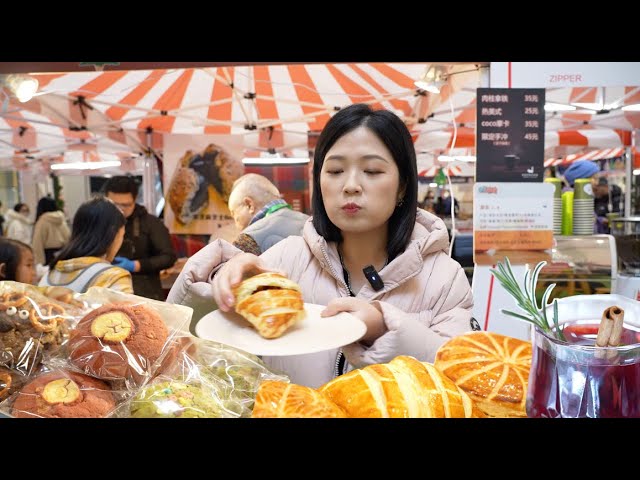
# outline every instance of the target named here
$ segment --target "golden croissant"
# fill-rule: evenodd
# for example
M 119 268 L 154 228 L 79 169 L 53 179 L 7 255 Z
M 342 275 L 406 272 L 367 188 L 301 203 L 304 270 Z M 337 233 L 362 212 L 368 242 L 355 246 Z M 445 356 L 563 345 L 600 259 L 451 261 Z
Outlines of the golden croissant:
M 398 356 L 388 363 L 371 365 L 348 373 L 332 380 L 318 389 L 322 393 L 345 411 L 349 417 L 370 418 L 456 418 L 484 417 L 483 413 L 477 410 L 469 396 L 446 377 L 431 364 L 421 362 L 410 356 Z
M 263 338 L 276 338 L 280 336 L 288 329 L 304 317 L 304 303 L 299 285 L 282 275 L 274 272 L 267 272 L 249 278 L 240 283 L 234 290 L 236 300 L 235 311 L 241 315 L 251 323 Z
M 252 418 L 346 418 L 344 411 L 319 392 L 309 387 L 277 381 L 265 381 L 260 384 L 252 414 Z

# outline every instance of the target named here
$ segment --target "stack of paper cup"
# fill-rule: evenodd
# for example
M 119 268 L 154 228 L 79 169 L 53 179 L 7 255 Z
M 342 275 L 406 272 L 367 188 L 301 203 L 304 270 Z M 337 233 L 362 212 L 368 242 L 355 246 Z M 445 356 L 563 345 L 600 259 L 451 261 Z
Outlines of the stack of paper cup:
M 545 182 L 554 184 L 553 207 L 553 231 L 554 235 L 559 235 L 563 232 L 561 231 L 562 223 L 562 186 L 561 179 L 553 177 L 549 177 L 544 180 Z
M 568 191 L 563 193 L 562 194 L 562 220 L 561 231 L 562 235 L 572 235 L 573 231 L 573 209 L 574 191 Z
M 574 185 L 573 218 L 573 235 L 589 235 L 593 234 L 594 228 L 594 198 L 591 181 L 590 179 L 576 179 Z

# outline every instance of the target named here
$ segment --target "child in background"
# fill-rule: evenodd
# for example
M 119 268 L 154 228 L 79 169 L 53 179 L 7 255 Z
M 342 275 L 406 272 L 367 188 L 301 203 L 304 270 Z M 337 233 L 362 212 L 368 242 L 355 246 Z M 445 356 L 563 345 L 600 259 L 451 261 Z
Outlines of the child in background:
M 0 280 L 10 280 L 33 285 L 36 275 L 34 264 L 34 256 L 31 247 L 19 241 L 11 239 L 0 238 Z

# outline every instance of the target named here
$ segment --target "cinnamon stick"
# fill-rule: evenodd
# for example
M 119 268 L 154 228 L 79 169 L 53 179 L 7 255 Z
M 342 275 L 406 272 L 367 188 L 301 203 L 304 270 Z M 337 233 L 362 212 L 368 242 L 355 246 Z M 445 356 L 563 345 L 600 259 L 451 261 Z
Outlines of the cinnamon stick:
M 614 347 L 620 345 L 623 330 L 624 310 L 618 306 L 611 306 L 604 310 L 596 339 L 596 346 L 601 347 Z M 604 358 L 604 353 L 596 351 L 596 358 Z M 615 352 L 610 352 L 608 356 L 609 357 L 615 356 Z

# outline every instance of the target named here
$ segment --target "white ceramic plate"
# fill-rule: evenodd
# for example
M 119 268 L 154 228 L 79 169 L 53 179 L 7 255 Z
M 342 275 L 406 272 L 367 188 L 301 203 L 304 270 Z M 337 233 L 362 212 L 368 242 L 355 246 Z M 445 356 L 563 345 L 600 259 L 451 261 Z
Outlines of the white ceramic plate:
M 276 356 L 286 356 L 312 353 L 337 348 L 354 342 L 361 338 L 366 332 L 366 325 L 358 318 L 351 314 L 343 312 L 331 317 L 320 317 L 320 313 L 325 307 L 321 305 L 305 303 L 306 316 L 282 335 L 274 339 L 266 339 L 260 336 L 248 321 L 235 312 L 224 312 L 217 310 L 205 315 L 196 325 L 195 329 L 197 336 L 238 348 L 255 355 Z

